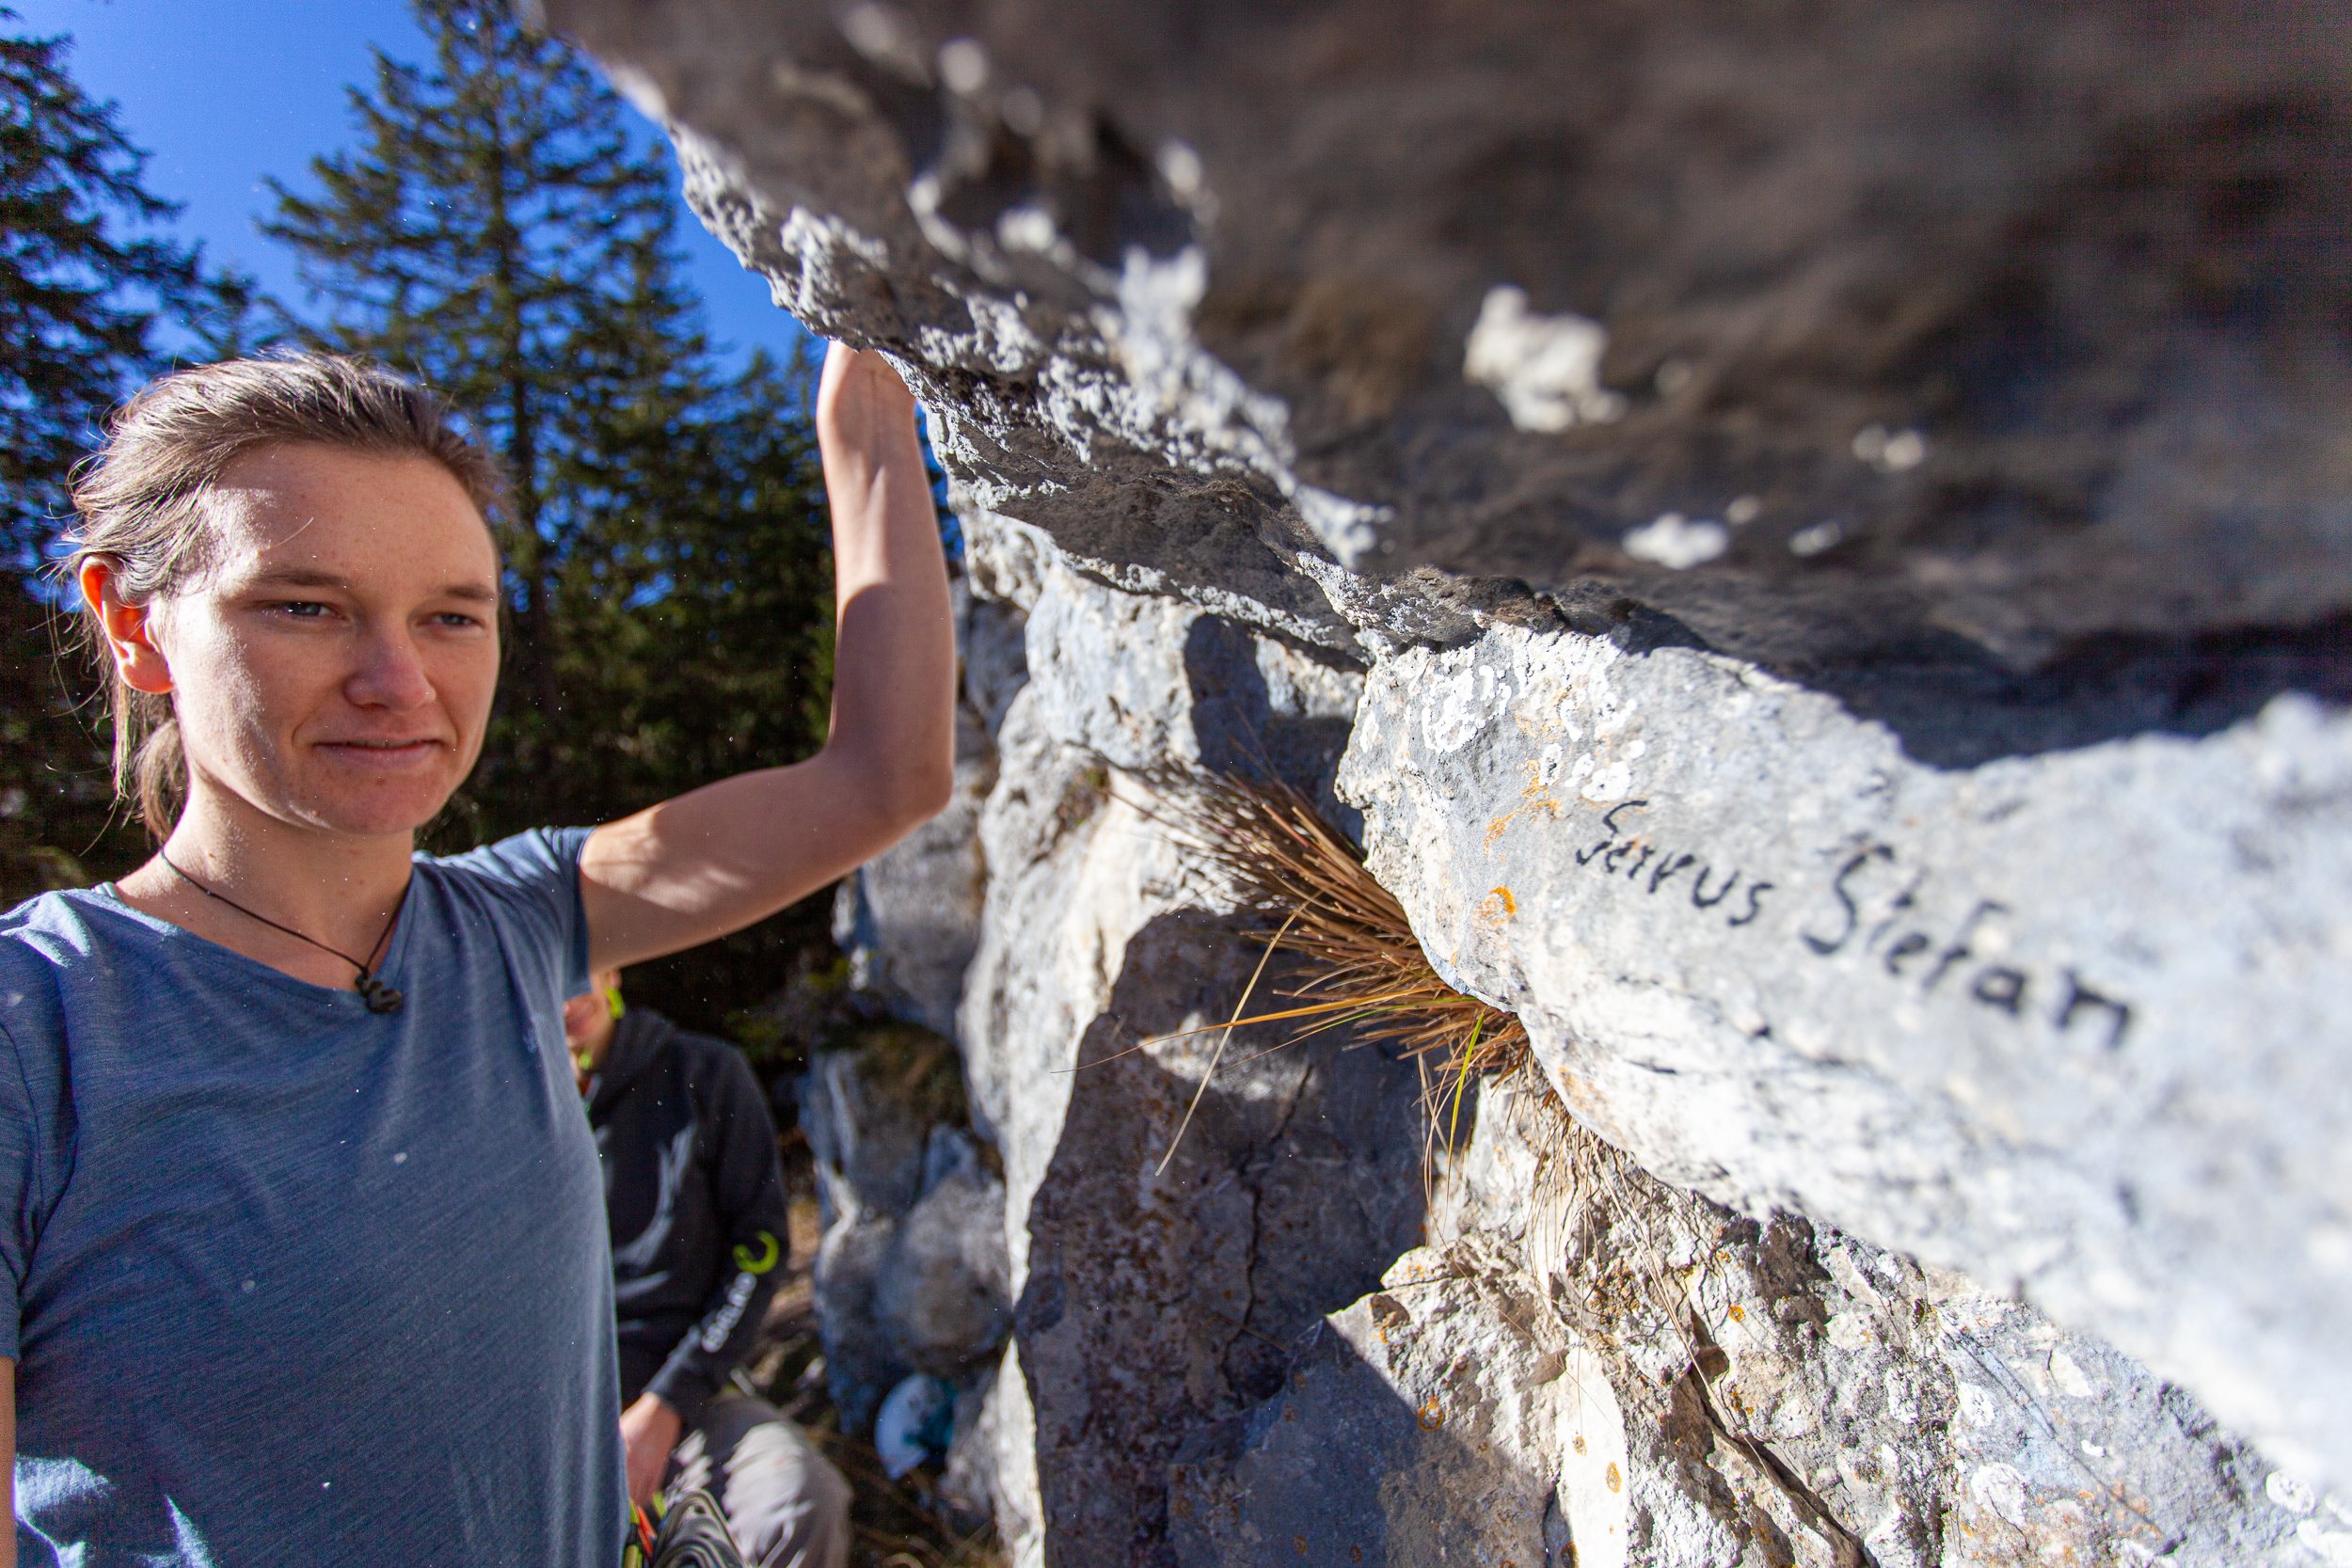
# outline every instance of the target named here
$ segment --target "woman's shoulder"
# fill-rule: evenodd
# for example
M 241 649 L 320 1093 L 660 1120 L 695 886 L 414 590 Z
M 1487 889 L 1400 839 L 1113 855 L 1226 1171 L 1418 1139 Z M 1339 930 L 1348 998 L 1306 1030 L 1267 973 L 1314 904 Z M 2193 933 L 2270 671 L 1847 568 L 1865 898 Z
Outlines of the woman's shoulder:
M 143 919 L 123 907 L 103 887 L 45 892 L 0 914 L 0 1026 L 22 1047 L 55 1031 L 60 994 L 71 988 L 113 976 L 127 950 L 147 935 Z
M 0 975 L 15 965 L 30 964 L 54 968 L 101 960 L 104 948 L 142 931 L 146 922 L 113 896 L 109 886 L 47 892 L 25 900 L 0 914 Z
M 553 932 L 567 931 L 580 921 L 579 863 L 589 829 L 533 829 L 457 855 L 443 857 L 419 853 L 414 860 L 418 879 L 455 919 L 485 920 L 502 929 L 516 925 Z
M 420 872 L 438 881 L 488 887 L 524 889 L 575 879 L 582 848 L 593 830 L 584 828 L 541 828 L 526 831 L 459 854 L 445 856 L 418 852 L 413 861 Z
M 587 934 L 580 878 L 580 854 L 591 829 L 537 829 L 450 858 L 418 855 L 409 906 L 421 919 L 403 921 L 420 932 L 441 932 L 453 942 L 462 932 L 489 933 L 511 957 L 537 953 L 549 962 L 545 982 L 568 995 L 586 989 Z M 428 934 L 417 940 L 444 940 Z

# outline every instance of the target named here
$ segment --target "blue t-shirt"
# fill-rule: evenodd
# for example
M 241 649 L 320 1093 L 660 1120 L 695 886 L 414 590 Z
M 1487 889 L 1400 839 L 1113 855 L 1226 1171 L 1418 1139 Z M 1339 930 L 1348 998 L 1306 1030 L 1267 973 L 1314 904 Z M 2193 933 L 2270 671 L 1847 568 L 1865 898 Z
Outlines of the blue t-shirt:
M 584 831 L 537 832 L 445 861 L 421 856 L 381 973 L 406 999 L 397 1014 L 371 1014 L 357 991 L 310 985 L 126 907 L 108 888 L 44 895 L 0 917 L 0 1352 L 16 1358 L 18 1548 L 22 1564 L 393 1565 L 408 1568 L 609 1568 L 619 1560 L 626 1513 L 608 1233 L 598 1162 L 564 1049 L 562 1000 L 587 989 L 587 937 L 577 877 Z

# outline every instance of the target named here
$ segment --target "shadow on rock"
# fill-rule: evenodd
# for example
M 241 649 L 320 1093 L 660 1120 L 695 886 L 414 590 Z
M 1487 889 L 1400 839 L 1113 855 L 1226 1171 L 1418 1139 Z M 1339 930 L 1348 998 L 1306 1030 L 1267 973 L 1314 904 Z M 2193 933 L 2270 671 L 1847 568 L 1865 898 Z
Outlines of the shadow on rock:
M 1236 1028 L 1173 1160 L 1156 1173 L 1217 1047 L 1217 1029 L 1120 1054 L 1142 1041 L 1231 1018 L 1259 958 L 1263 939 L 1232 918 L 1186 910 L 1154 918 L 1129 942 L 1109 1008 L 1081 1042 L 1081 1069 L 1055 1158 L 1029 1209 L 1030 1264 L 1013 1324 L 1036 1414 L 1037 1459 L 1051 1564 L 1169 1563 L 1168 1466 L 1194 1435 L 1279 1391 L 1300 1332 L 1375 1288 L 1386 1267 L 1419 1242 L 1422 1217 L 1418 1076 L 1411 1065 L 1332 1033 L 1290 1045 L 1282 1024 Z M 1257 998 L 1270 1001 L 1283 975 L 1270 969 Z
M 1200 752 L 1200 766 L 1210 772 L 1288 784 L 1314 800 L 1327 818 L 1354 838 L 1361 838 L 1361 814 L 1336 798 L 1333 780 L 1353 722 L 1345 714 L 1319 713 L 1295 690 L 1274 689 L 1292 685 L 1292 660 L 1263 657 L 1267 644 L 1243 626 L 1205 614 L 1192 621 L 1184 646 L 1184 668 L 1191 698 L 1191 721 Z
M 1348 1307 L 1310 1331 L 1279 1397 L 1196 1436 L 1170 1468 L 1171 1540 L 1183 1568 L 1242 1562 L 1296 1562 L 1315 1568 L 1415 1568 L 1445 1561 L 1549 1565 L 1551 1536 L 1565 1537 L 1557 1521 L 1546 1531 L 1555 1481 L 1528 1462 L 1526 1427 L 1556 1426 L 1556 1413 L 1518 1410 L 1531 1394 L 1549 1407 L 1564 1365 L 1559 1348 L 1542 1349 L 1506 1319 L 1459 1312 L 1422 1323 L 1411 1289 L 1402 1282 Z
M 1908 756 L 1931 768 L 1964 770 L 1999 758 L 2075 749 L 2146 734 L 2202 737 L 2250 719 L 2274 698 L 2295 691 L 2337 707 L 2352 705 L 2352 619 L 2339 618 L 2307 628 L 2255 627 L 2177 639 L 2119 634 L 2074 642 L 2031 672 L 2010 671 L 1955 635 L 1947 645 L 1858 662 L 1781 672 L 1836 699 L 1855 717 L 1883 723 L 1899 736 Z
M 2301 626 L 2255 626 L 2195 634 L 2105 633 L 2054 644 L 2030 667 L 2011 666 L 1969 636 L 1916 625 L 1898 606 L 1873 606 L 1881 616 L 1851 615 L 1831 637 L 1744 616 L 1737 601 L 1692 591 L 1680 617 L 1658 610 L 1593 580 L 1552 596 L 1551 609 L 1567 629 L 1605 639 L 1633 657 L 1670 647 L 1695 647 L 1754 660 L 1774 673 L 1836 699 L 1852 717 L 1886 725 L 1913 761 L 1944 770 L 1970 769 L 1997 759 L 2073 750 L 2151 733 L 2201 738 L 2251 719 L 2273 698 L 2296 692 L 2335 707 L 2352 705 L 2352 617 L 2340 615 Z

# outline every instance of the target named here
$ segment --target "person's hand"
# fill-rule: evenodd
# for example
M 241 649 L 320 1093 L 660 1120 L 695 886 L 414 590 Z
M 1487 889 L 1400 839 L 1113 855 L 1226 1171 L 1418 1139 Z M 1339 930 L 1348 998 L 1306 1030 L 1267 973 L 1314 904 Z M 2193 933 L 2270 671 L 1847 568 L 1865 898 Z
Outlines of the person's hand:
M 628 1487 L 632 1503 L 644 1507 L 660 1489 L 671 1455 L 681 1436 L 681 1418 L 677 1411 L 658 1396 L 647 1391 L 621 1415 L 620 1426 L 626 1450 Z

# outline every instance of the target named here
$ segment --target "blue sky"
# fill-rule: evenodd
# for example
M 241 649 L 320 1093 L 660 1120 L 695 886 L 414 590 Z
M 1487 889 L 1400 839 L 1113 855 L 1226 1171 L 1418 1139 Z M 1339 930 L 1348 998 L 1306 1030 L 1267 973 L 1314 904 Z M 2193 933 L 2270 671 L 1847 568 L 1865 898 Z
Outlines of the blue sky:
M 299 309 L 304 300 L 288 254 L 255 232 L 254 220 L 271 205 L 261 177 L 272 174 L 298 189 L 307 184 L 310 159 L 349 145 L 352 135 L 345 87 L 373 81 L 372 44 L 401 57 L 423 59 L 427 49 L 402 0 L 0 0 L 20 14 L 22 27 L 38 35 L 72 34 L 69 69 L 91 97 L 115 100 L 130 139 L 151 154 L 146 184 L 153 194 L 186 204 L 174 229 L 183 239 L 202 241 L 209 258 L 240 265 Z M 686 212 L 681 199 L 678 237 L 715 340 L 741 349 L 763 343 L 781 356 L 800 333 L 790 317 L 769 303 L 765 281 L 748 272 Z M 659 129 L 628 110 L 651 145 L 660 139 Z

